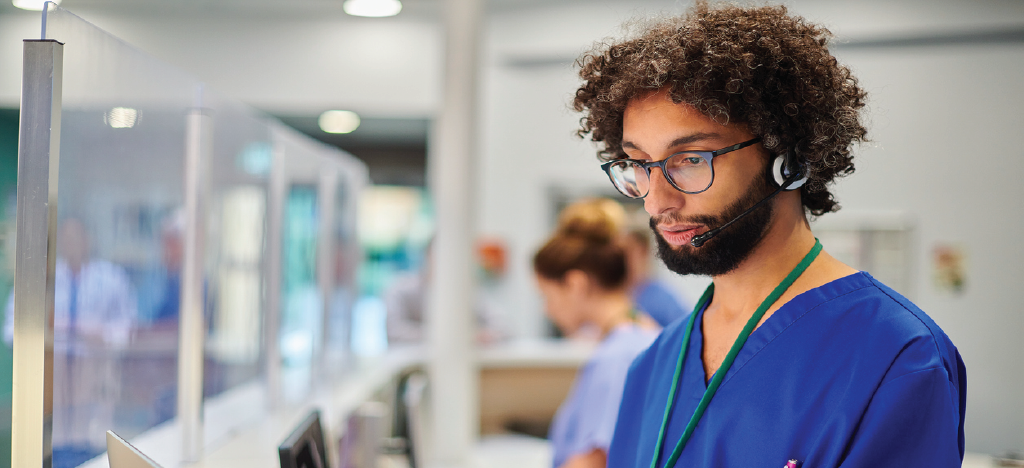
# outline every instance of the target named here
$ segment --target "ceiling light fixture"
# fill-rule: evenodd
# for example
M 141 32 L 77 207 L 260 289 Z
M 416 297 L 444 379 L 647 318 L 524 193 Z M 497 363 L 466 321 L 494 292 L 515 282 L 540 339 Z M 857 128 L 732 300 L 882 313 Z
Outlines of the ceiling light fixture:
M 343 4 L 343 9 L 348 15 L 367 17 L 385 17 L 397 15 L 402 9 L 402 3 L 398 0 L 346 0 Z
M 320 115 L 318 122 L 320 127 L 324 132 L 334 134 L 345 134 L 350 133 L 357 129 L 361 122 L 360 118 L 355 112 L 342 110 L 329 110 Z
M 12 0 L 12 4 L 16 7 L 21 9 L 35 11 L 42 11 L 47 0 Z M 62 0 L 49 0 L 56 5 L 60 4 Z
M 115 107 L 104 114 L 104 122 L 111 127 L 117 129 L 134 127 L 138 118 L 138 112 L 136 109 L 121 107 Z

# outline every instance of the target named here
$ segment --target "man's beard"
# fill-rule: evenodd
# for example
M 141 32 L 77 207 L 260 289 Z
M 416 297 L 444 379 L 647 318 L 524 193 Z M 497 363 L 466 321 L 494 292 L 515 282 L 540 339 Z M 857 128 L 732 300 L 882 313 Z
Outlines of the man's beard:
M 658 255 L 669 270 L 682 275 L 690 274 L 716 276 L 728 273 L 736 269 L 759 244 L 773 217 L 773 203 L 766 203 L 740 219 L 698 248 L 687 245 L 675 247 L 669 244 L 658 231 L 656 218 L 652 217 L 650 223 L 658 245 Z M 712 229 L 722 225 L 735 218 L 754 205 L 773 190 L 764 178 L 759 178 L 760 183 L 755 182 L 738 200 L 730 205 L 719 216 L 707 215 L 697 215 L 678 220 L 692 224 L 703 224 Z

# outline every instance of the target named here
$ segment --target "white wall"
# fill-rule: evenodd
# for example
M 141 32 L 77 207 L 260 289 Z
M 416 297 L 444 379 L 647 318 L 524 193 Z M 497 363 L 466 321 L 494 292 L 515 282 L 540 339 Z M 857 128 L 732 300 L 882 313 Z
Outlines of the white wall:
M 852 67 L 870 93 L 871 143 L 857 154 L 857 172 L 837 186 L 839 198 L 846 210 L 901 210 L 915 217 L 916 232 L 913 250 L 915 281 L 913 300 L 943 328 L 959 348 L 968 370 L 968 447 L 978 452 L 999 453 L 1024 446 L 1024 404 L 1019 397 L 1024 381 L 1023 351 L 1016 346 L 1024 323 L 1018 282 L 1024 277 L 1024 218 L 1020 209 L 1024 191 L 1020 178 L 1024 171 L 1024 148 L 1018 138 L 1024 125 L 1024 95 L 1018 91 L 1024 78 L 1024 44 L 1003 46 L 923 48 L 840 52 L 840 57 Z M 939 244 L 962 245 L 967 257 L 966 291 L 958 296 L 936 288 L 932 276 L 932 249 Z
M 634 14 L 633 7 L 599 4 L 594 8 L 581 8 L 577 5 L 559 5 L 490 17 L 487 25 L 488 37 L 483 83 L 483 99 L 478 223 L 482 234 L 506 239 L 510 259 L 507 283 L 499 293 L 515 332 L 523 336 L 539 336 L 545 331 L 541 302 L 534 283 L 531 263 L 533 255 L 550 233 L 554 216 L 550 190 L 564 188 L 575 191 L 611 193 L 606 177 L 598 166 L 594 145 L 575 136 L 579 116 L 571 110 L 570 103 L 578 83 L 571 61 L 595 41 L 619 33 L 621 20 Z

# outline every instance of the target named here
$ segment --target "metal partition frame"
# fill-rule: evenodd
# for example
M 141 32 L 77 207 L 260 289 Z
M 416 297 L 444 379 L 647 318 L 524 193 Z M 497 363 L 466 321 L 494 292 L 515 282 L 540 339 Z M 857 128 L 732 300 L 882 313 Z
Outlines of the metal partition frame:
M 265 296 L 266 300 L 263 324 L 264 338 L 264 366 L 268 392 L 268 402 L 271 410 L 283 406 L 283 400 L 281 351 L 279 341 L 280 325 L 281 321 L 282 247 L 283 237 L 280 229 L 267 229 L 266 243 Z M 282 226 L 284 218 L 284 206 L 287 187 L 285 164 L 284 144 L 275 138 L 268 192 L 267 227 Z
M 201 91 L 196 106 L 187 117 L 186 132 L 187 137 L 184 176 L 185 210 L 186 222 L 179 318 L 178 388 L 177 415 L 182 430 L 182 452 L 184 461 L 195 462 L 201 457 L 204 438 L 202 414 L 205 328 L 203 290 L 203 275 L 204 243 L 206 228 L 205 217 L 209 190 L 208 171 L 212 143 L 211 118 L 202 107 Z
M 330 322 L 330 299 L 335 281 L 333 253 L 336 247 L 334 240 L 333 231 L 335 224 L 335 193 L 339 179 L 338 169 L 333 166 L 323 169 L 317 182 L 319 206 L 319 220 L 317 276 L 317 285 L 323 299 L 321 313 L 321 331 L 318 343 L 318 348 L 314 352 L 313 370 L 314 386 L 329 381 L 330 370 L 328 366 L 326 349 L 329 338 Z
M 12 467 L 47 466 L 53 450 L 49 442 L 52 429 L 54 280 L 55 275 L 58 171 L 59 166 L 63 64 L 63 44 L 53 40 L 25 40 L 18 160 L 16 261 L 14 285 L 14 314 L 12 422 Z

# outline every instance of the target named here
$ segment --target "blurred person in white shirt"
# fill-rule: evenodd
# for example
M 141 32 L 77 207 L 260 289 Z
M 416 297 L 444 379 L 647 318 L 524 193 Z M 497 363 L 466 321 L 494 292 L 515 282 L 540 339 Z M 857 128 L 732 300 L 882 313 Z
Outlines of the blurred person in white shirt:
M 54 363 L 53 423 L 52 438 L 54 468 L 77 466 L 105 451 L 105 431 L 114 427 L 114 412 L 120 391 L 119 359 L 129 342 L 137 315 L 137 304 L 134 290 L 124 268 L 106 260 L 91 258 L 89 237 L 85 225 L 79 219 L 69 218 L 61 224 L 58 231 L 54 291 Z M 8 345 L 13 344 L 13 293 L 6 307 L 4 338 Z

